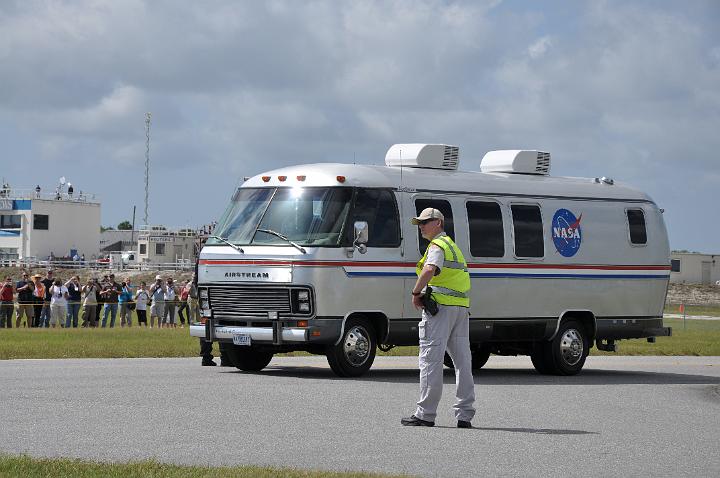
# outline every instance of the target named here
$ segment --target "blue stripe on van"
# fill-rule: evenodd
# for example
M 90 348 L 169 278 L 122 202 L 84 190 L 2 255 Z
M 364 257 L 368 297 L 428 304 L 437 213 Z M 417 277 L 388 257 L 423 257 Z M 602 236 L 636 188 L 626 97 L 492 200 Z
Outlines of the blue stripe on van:
M 471 278 L 556 278 L 579 279 L 668 279 L 669 275 L 601 275 L 579 274 L 523 274 L 501 273 L 470 273 Z M 416 274 L 403 272 L 347 272 L 347 276 L 370 277 L 416 277 Z

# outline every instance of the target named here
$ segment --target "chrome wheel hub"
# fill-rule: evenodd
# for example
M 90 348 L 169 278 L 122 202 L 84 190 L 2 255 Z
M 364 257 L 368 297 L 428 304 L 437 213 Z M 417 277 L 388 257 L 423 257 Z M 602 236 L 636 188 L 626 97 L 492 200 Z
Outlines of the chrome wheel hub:
M 563 361 L 571 366 L 576 365 L 582 358 L 584 350 L 583 340 L 581 334 L 575 329 L 568 329 L 563 334 L 560 341 L 560 350 Z
M 361 366 L 366 362 L 369 356 L 370 348 L 370 342 L 368 332 L 363 328 L 359 326 L 354 326 L 345 334 L 343 346 L 344 353 L 348 363 L 354 366 Z

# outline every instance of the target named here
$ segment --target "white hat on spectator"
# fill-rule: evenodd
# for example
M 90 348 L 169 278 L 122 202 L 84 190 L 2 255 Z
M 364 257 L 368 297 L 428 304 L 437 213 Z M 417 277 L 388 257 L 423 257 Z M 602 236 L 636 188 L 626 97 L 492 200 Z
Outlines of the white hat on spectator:
M 156 275 L 155 280 L 162 280 L 162 276 L 160 275 Z

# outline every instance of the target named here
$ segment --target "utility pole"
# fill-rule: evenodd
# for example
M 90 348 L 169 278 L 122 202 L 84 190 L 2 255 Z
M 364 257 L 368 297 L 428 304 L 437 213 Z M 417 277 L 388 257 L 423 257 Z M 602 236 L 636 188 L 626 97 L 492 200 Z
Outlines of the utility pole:
M 151 113 L 147 112 L 145 116 L 146 132 L 146 148 L 145 171 L 145 192 L 144 215 L 144 224 L 148 226 L 148 213 L 149 191 L 149 173 L 150 151 L 150 135 Z

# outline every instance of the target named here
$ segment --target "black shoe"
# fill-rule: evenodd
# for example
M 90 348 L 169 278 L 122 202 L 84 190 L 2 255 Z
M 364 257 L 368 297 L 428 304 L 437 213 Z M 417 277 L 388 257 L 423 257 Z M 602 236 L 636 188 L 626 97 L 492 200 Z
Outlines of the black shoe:
M 457 428 L 473 428 L 471 422 L 469 421 L 458 420 L 457 424 Z
M 223 367 L 230 367 L 232 366 L 229 362 L 221 360 L 220 366 Z
M 434 422 L 423 420 L 413 415 L 408 418 L 402 418 L 400 423 L 404 426 L 417 426 L 432 427 L 436 424 Z
M 202 366 L 215 366 L 217 365 L 214 361 L 210 360 L 208 361 L 202 361 Z

